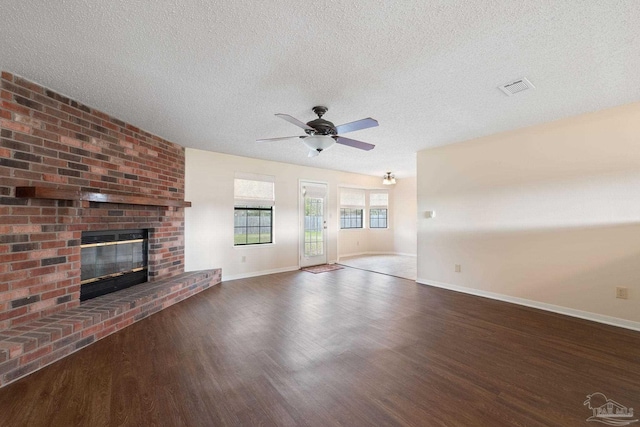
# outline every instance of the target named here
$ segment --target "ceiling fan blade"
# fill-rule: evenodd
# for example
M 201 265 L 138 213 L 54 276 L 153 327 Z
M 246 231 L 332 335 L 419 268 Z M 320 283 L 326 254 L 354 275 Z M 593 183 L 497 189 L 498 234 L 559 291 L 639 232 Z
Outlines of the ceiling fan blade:
M 304 136 L 291 136 L 287 137 L 281 137 L 273 138 L 261 139 L 257 139 L 256 142 L 262 142 L 275 141 L 291 139 L 298 138 L 304 138 Z
M 375 145 L 343 137 L 339 136 L 338 135 L 335 139 L 337 143 L 345 145 L 364 150 L 368 151 L 374 149 Z
M 303 122 L 291 116 L 286 114 L 279 113 L 274 115 L 289 122 L 293 124 L 306 130 L 314 130 L 314 129 Z
M 378 122 L 374 119 L 370 118 L 367 118 L 336 126 L 337 133 L 342 134 L 355 131 L 364 129 L 378 126 Z
M 308 156 L 309 158 L 318 156 L 321 153 L 316 150 L 310 150 L 308 154 Z

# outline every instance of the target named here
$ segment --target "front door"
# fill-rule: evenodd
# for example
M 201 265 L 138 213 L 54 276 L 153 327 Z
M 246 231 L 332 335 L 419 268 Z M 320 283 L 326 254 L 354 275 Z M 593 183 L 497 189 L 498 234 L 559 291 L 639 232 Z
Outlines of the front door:
M 326 236 L 327 184 L 302 181 L 300 182 L 301 200 L 301 247 L 300 252 L 301 254 L 300 267 L 304 267 L 323 264 L 327 264 L 326 247 Z

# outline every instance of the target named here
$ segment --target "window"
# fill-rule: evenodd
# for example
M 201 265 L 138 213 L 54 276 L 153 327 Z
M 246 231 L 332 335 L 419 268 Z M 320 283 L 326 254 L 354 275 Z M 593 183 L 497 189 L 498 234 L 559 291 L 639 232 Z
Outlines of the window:
M 363 214 L 363 209 L 344 208 L 340 208 L 340 228 L 342 229 L 363 228 L 362 222 Z
M 369 228 L 388 228 L 388 192 L 376 192 L 372 191 L 369 195 L 370 208 L 369 213 Z
M 340 195 L 340 229 L 346 229 L 363 228 L 363 212 L 365 204 L 365 190 L 346 188 L 342 188 Z
M 244 207 L 236 206 L 234 209 L 234 245 L 245 245 L 267 243 L 272 243 L 272 211 L 273 207 Z
M 234 184 L 234 246 L 273 243 L 273 207 L 275 203 L 274 177 L 265 175 L 236 173 Z
M 383 209 L 371 208 L 370 211 L 370 228 L 387 228 L 387 209 Z

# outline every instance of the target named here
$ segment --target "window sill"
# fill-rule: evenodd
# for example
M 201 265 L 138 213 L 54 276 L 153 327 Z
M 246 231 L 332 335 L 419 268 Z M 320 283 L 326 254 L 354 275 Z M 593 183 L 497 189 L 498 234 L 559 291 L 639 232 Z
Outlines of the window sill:
M 240 245 L 233 245 L 233 248 L 236 249 L 258 248 L 261 247 L 271 247 L 277 244 L 273 242 L 271 243 L 254 244 Z

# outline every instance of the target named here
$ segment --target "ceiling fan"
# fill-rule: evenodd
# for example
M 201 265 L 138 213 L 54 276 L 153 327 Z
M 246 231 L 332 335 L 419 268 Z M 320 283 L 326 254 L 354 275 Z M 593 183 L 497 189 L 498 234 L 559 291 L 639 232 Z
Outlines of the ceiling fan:
M 314 157 L 319 155 L 322 151 L 327 149 L 337 143 L 368 151 L 374 148 L 375 145 L 343 137 L 342 134 L 372 127 L 378 126 L 378 122 L 375 119 L 367 118 L 336 126 L 322 117 L 329 109 L 323 106 L 317 106 L 312 109 L 314 113 L 318 115 L 318 118 L 305 124 L 305 123 L 287 114 L 275 114 L 276 116 L 285 120 L 303 129 L 307 135 L 264 139 L 258 139 L 257 142 L 276 141 L 296 138 L 300 138 L 305 145 L 310 149 L 308 157 Z

